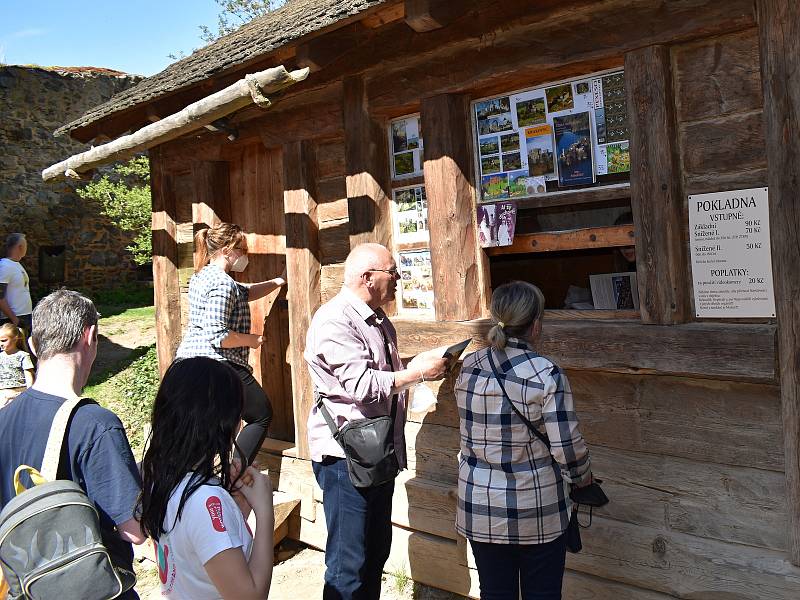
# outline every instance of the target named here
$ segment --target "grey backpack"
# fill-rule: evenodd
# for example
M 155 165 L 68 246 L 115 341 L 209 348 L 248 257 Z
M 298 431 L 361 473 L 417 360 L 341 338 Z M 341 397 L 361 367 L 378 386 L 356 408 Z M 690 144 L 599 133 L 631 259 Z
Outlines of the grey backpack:
M 57 479 L 61 451 L 71 415 L 83 400 L 76 397 L 64 402 L 56 414 L 49 434 L 41 472 L 25 464 L 17 468 L 14 477 L 16 495 L 0 513 L 0 566 L 9 589 L 8 600 L 45 600 L 58 599 L 105 600 L 116 598 L 134 586 L 136 579 L 132 572 L 114 566 L 101 538 L 98 511 L 81 487 L 73 481 Z M 19 480 L 22 472 L 28 472 L 35 486 L 26 490 Z

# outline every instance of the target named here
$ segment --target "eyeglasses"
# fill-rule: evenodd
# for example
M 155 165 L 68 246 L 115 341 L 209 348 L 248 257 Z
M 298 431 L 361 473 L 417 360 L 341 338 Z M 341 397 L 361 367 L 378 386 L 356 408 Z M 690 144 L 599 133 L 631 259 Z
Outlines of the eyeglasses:
M 397 278 L 400 276 L 398 269 L 395 267 L 391 269 L 368 269 L 368 272 L 383 272 L 391 275 L 392 277 Z

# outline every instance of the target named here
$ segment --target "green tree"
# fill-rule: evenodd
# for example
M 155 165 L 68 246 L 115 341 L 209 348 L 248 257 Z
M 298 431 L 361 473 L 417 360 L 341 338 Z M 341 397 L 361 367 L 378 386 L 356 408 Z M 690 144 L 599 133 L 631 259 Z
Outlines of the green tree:
M 126 163 L 115 166 L 111 172 L 77 190 L 79 197 L 101 203 L 102 213 L 110 218 L 120 229 L 136 233 L 131 245 L 127 247 L 137 264 L 146 264 L 152 260 L 151 206 L 149 163 L 147 156 L 137 156 Z
M 215 0 L 221 9 L 216 30 L 204 25 L 200 25 L 201 37 L 205 42 L 209 43 L 234 31 L 244 24 L 273 10 L 284 4 L 286 0 Z

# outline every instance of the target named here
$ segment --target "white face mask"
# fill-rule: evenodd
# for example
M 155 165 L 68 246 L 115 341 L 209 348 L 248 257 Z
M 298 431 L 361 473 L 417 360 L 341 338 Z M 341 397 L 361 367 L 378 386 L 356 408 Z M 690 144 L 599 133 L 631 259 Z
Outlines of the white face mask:
M 231 271 L 236 272 L 243 272 L 247 267 L 249 262 L 248 255 L 243 254 L 234 261 L 231 266 Z

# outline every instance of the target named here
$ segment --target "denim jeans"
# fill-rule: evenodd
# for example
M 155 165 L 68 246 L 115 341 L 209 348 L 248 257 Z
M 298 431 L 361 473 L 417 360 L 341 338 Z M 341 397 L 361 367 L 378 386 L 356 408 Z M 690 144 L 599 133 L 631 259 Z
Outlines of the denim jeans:
M 481 600 L 519 600 L 521 584 L 521 600 L 560 600 L 566 553 L 565 534 L 548 543 L 523 545 L 486 543 L 470 541 L 479 576 Z
M 381 578 L 384 565 L 389 556 L 392 535 L 391 510 L 394 481 L 372 488 L 355 488 L 350 481 L 345 460 L 327 457 L 321 462 L 313 462 L 312 466 L 317 480 L 324 493 L 324 510 L 327 527 L 327 540 L 325 558 L 326 567 L 323 600 L 376 600 L 380 598 Z

